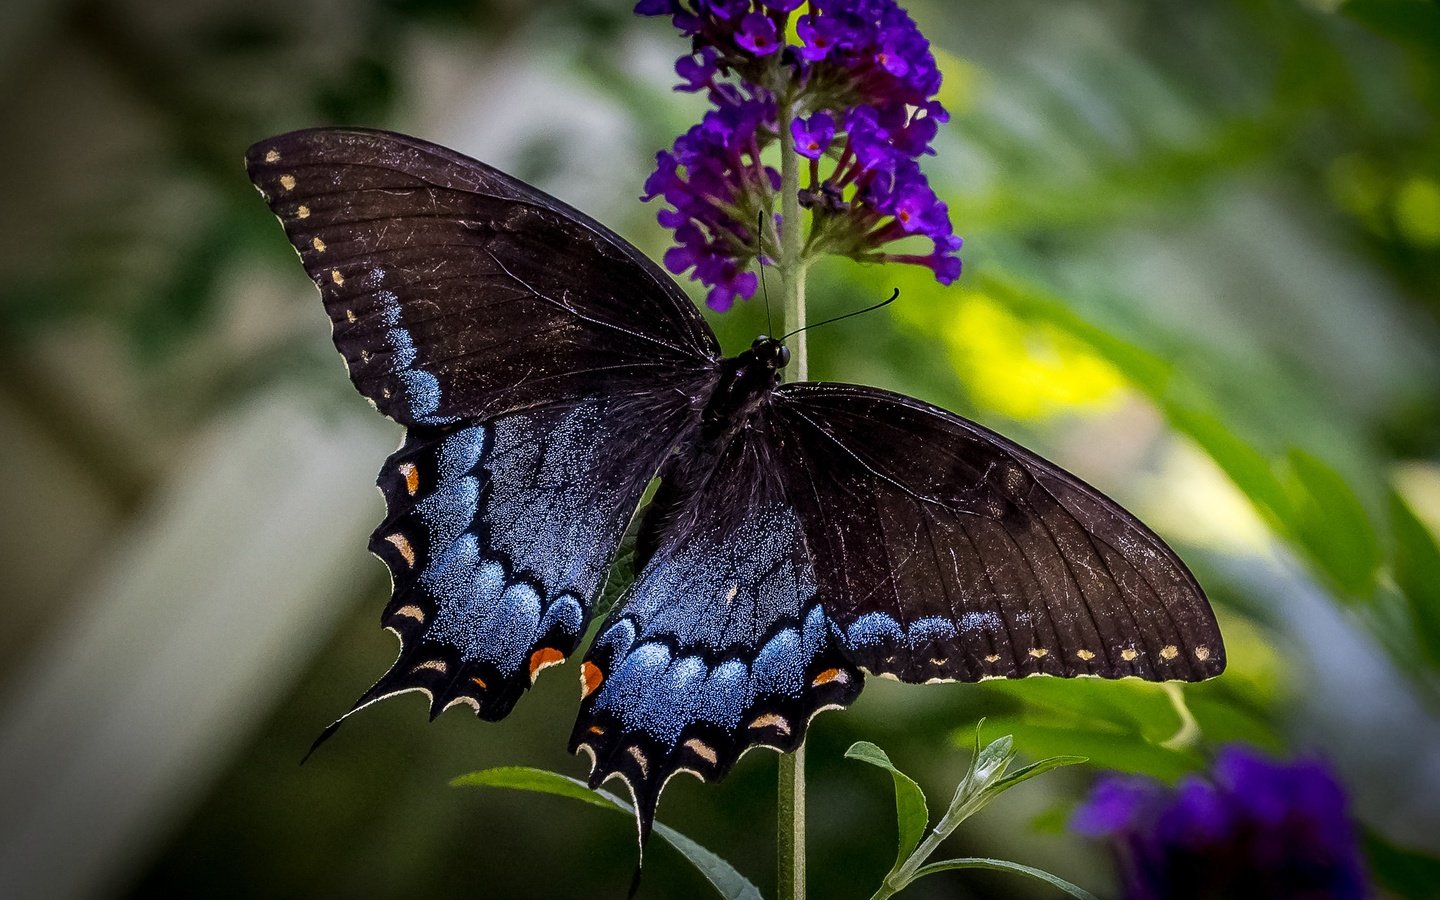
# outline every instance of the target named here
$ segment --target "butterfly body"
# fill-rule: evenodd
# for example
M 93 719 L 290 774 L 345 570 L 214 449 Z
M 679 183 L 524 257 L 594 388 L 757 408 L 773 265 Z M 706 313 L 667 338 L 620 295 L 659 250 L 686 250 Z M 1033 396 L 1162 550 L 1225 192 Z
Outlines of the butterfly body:
M 701 433 L 706 440 L 722 439 L 748 424 L 768 399 L 771 393 L 780 383 L 780 371 L 789 361 L 789 350 L 776 339 L 763 336 L 756 339 L 751 349 L 735 357 L 723 361 L 718 382 L 705 409 Z
M 591 783 L 621 777 L 633 791 L 643 835 L 665 782 L 679 770 L 716 780 L 753 746 L 794 749 L 817 711 L 853 702 L 868 672 L 915 683 L 1035 675 L 1201 680 L 1224 670 L 1224 645 L 1203 592 L 1178 557 L 1139 521 L 1085 483 L 992 431 L 919 400 L 859 385 L 780 382 L 790 351 L 766 336 L 727 359 L 705 321 L 675 283 L 640 252 L 590 218 L 501 172 L 433 144 L 383 131 L 317 129 L 278 136 L 251 147 L 246 165 L 319 289 L 355 388 L 408 431 L 378 478 L 387 511 L 370 544 L 391 570 L 395 586 L 381 622 L 402 640 L 399 659 L 354 708 L 409 690 L 427 694 L 432 716 L 457 703 L 486 719 L 502 719 L 543 670 L 577 650 L 624 534 L 651 478 L 661 481 L 638 526 L 634 581 L 600 627 L 580 666 L 582 701 L 569 746 L 592 757 Z

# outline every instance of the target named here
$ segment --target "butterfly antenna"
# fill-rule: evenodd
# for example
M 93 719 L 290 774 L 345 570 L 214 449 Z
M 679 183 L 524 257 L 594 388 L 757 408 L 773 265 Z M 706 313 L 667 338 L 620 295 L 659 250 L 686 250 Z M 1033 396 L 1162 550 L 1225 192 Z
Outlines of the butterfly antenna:
M 767 286 L 765 279 L 765 267 L 763 259 L 763 224 L 766 211 L 762 210 L 757 213 L 757 262 L 767 318 L 767 334 L 773 334 L 773 324 Z
M 819 326 L 833 323 L 879 309 L 892 303 L 900 296 L 900 290 L 896 287 L 888 299 L 865 308 L 806 325 L 779 338 L 782 342 L 793 335 Z

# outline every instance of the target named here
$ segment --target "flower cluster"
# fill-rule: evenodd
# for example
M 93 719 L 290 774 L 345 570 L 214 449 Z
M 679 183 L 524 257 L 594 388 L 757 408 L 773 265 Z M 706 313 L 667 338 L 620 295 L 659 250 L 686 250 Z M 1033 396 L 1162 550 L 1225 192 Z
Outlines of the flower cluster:
M 692 41 L 695 52 L 676 63 L 680 91 L 706 92 L 714 108 L 657 158 L 657 168 L 645 184 L 645 200 L 661 197 L 672 207 L 658 215 L 661 224 L 674 230 L 677 244 L 665 257 L 666 266 L 677 275 L 688 271 L 709 288 L 708 304 L 723 311 L 738 297 L 752 297 L 757 283 L 748 263 L 777 250 L 779 228 L 800 226 L 776 218 L 781 182 L 772 147 L 788 142 L 809 163 L 799 191 L 801 204 L 812 213 L 804 248 L 807 259 L 830 252 L 863 261 L 898 261 L 928 266 L 945 285 L 960 275 L 959 238 L 953 234 L 946 205 L 935 196 L 918 164 L 949 115 L 935 98 L 942 80 L 927 39 L 894 0 L 810 0 L 808 11 L 791 22 L 801 0 L 640 0 L 636 13 L 668 16 Z M 930 252 L 886 247 L 907 238 L 929 238 Z M 792 26 L 800 44 L 785 40 Z
M 1367 896 L 1365 878 L 1343 790 L 1326 767 L 1316 761 L 1276 762 L 1243 748 L 1231 747 L 1219 754 L 1210 779 L 1189 778 L 1172 790 L 1146 778 L 1112 777 L 1101 781 L 1071 820 L 1071 828 L 1085 836 L 1109 839 L 1118 857 L 1126 900 L 1229 897 L 1360 898 Z

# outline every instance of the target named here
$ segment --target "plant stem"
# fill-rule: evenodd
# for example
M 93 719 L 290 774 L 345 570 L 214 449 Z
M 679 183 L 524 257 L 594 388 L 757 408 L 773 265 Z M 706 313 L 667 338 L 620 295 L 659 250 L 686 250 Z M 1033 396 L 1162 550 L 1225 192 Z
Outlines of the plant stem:
M 1161 746 L 1173 750 L 1181 750 L 1191 747 L 1199 740 L 1201 733 L 1199 725 L 1190 710 L 1183 694 L 1181 684 L 1177 682 L 1164 682 L 1163 687 L 1182 724 L 1175 734 L 1167 740 L 1161 742 Z
M 801 210 L 799 199 L 800 158 L 795 148 L 790 126 L 793 108 L 790 102 L 782 102 L 779 112 L 781 159 L 781 206 L 782 226 L 780 256 L 778 263 L 783 299 L 784 331 L 794 331 L 804 327 L 806 319 L 805 294 L 806 259 L 803 252 L 805 236 L 801 221 Z M 790 381 L 805 380 L 808 376 L 806 336 L 803 331 L 794 335 L 790 343 L 792 357 L 787 374 Z
M 780 755 L 777 800 L 777 853 L 778 857 L 777 896 L 783 900 L 803 900 L 806 891 L 805 842 L 806 812 L 805 807 L 804 776 L 805 746 L 803 742 L 794 752 Z
M 782 96 L 778 116 L 781 157 L 781 207 L 782 225 L 779 256 L 776 267 L 779 271 L 783 301 L 783 320 L 781 334 L 801 328 L 805 322 L 805 260 L 799 196 L 800 158 L 796 152 L 790 126 L 793 113 L 793 100 Z M 777 896 L 783 900 L 804 900 L 806 893 L 805 844 L 806 813 L 805 802 L 804 742 L 794 752 L 780 756 L 777 798 L 777 851 L 778 863 Z M 804 380 L 807 376 L 806 334 L 802 331 L 790 339 L 791 361 L 787 369 L 788 381 Z

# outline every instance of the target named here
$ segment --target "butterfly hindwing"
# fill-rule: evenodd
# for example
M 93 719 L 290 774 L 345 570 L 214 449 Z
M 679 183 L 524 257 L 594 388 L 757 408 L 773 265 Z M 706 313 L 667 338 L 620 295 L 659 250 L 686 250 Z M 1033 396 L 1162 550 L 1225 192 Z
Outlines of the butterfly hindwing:
M 642 836 L 648 832 L 660 791 L 670 776 L 683 770 L 706 780 L 721 779 L 748 748 L 761 745 L 788 752 L 798 746 L 813 715 L 822 708 L 846 706 L 860 693 L 864 677 L 843 655 L 838 632 L 823 606 L 803 530 L 772 472 L 766 470 L 763 438 L 750 436 L 734 442 L 702 483 L 658 497 L 647 515 L 667 522 L 635 582 L 600 630 L 582 665 L 584 700 L 571 740 L 571 751 L 585 750 L 592 760 L 591 783 L 596 786 L 611 777 L 621 777 L 634 793 Z
M 395 665 L 355 706 L 406 691 L 421 690 L 430 697 L 432 715 L 461 702 L 485 719 L 502 719 L 543 668 L 562 662 L 576 648 L 632 512 L 650 478 L 690 416 L 683 402 L 667 406 L 611 398 L 499 417 L 487 423 L 410 430 L 404 445 L 388 460 L 378 480 L 389 512 L 372 537 L 371 548 L 391 568 L 394 592 L 381 621 L 400 637 L 402 647 Z
M 374 130 L 318 129 L 281 135 L 251 147 L 246 166 L 321 292 L 339 348 L 357 388 L 385 414 L 407 425 L 440 425 L 589 396 L 655 390 L 713 364 L 719 353 L 713 335 L 678 285 L 629 244 L 583 214 L 486 165 L 417 139 Z
M 1051 674 L 1194 681 L 1218 675 L 1226 664 L 1220 633 L 1204 593 L 1171 549 L 1134 517 L 1084 482 L 987 429 L 945 411 L 903 396 L 861 386 L 809 383 L 782 386 L 772 397 L 773 414 L 787 436 L 779 455 L 811 547 L 827 610 L 843 631 L 849 657 L 872 673 L 888 673 L 910 682 Z

